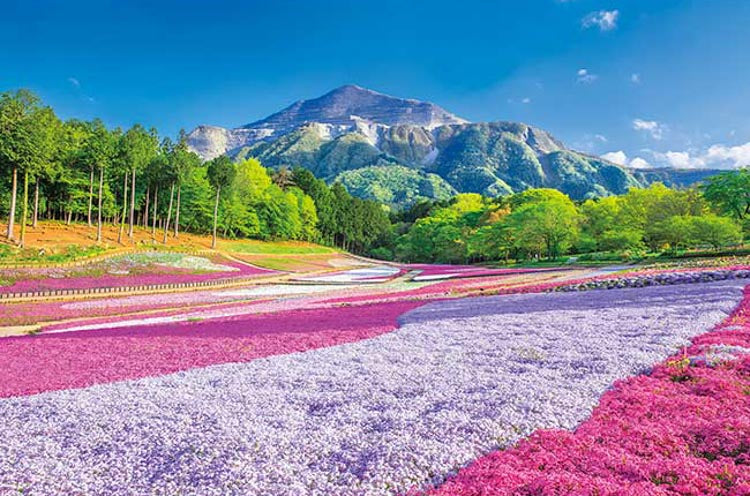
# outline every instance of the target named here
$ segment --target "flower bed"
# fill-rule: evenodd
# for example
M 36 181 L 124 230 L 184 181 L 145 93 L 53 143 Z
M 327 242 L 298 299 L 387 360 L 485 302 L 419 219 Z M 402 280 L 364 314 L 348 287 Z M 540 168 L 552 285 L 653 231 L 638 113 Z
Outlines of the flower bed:
M 0 287 L 0 293 L 17 293 L 51 291 L 70 289 L 85 289 L 185 283 L 192 283 L 218 279 L 248 277 L 270 275 L 275 272 L 264 269 L 222 259 L 211 260 L 207 258 L 167 252 L 146 252 L 115 257 L 86 266 L 61 269 L 31 269 L 3 271 L 2 279 L 9 283 Z
M 530 273 L 535 272 L 540 272 L 560 269 L 530 269 L 526 268 L 508 269 L 494 269 L 468 265 L 430 264 L 410 264 L 405 267 L 410 270 L 417 270 L 420 272 L 411 279 L 415 281 L 421 281 L 438 280 L 456 278 L 479 277 L 505 275 Z
M 331 272 L 320 275 L 296 278 L 299 281 L 303 281 L 321 283 L 370 283 L 385 282 L 393 279 L 403 274 L 403 270 L 397 267 L 385 265 L 378 265 L 369 267 L 353 269 L 343 271 Z
M 165 374 L 220 363 L 247 361 L 267 356 L 306 350 L 368 338 L 395 329 L 395 317 L 417 305 L 413 301 L 351 308 L 308 310 L 245 316 L 238 319 L 215 320 L 204 323 L 198 321 L 109 330 L 98 330 L 4 338 L 0 342 L 0 397 L 25 395 L 48 391 L 89 386 L 93 384 Z
M 731 267 L 719 270 L 662 271 L 629 273 L 617 276 L 604 276 L 580 282 L 578 281 L 549 288 L 555 291 L 585 291 L 595 289 L 635 288 L 639 287 L 696 283 L 750 278 L 750 269 L 744 266 L 737 268 Z
M 428 492 L 432 496 L 460 496 L 509 495 L 520 496 L 570 494 L 609 496 L 625 494 L 662 495 L 711 495 L 737 496 L 750 494 L 750 333 L 750 291 L 746 291 L 742 305 L 722 326 L 693 340 L 693 344 L 682 353 L 655 367 L 650 375 L 633 377 L 616 383 L 613 390 L 605 393 L 590 419 L 571 432 L 560 430 L 539 431 L 509 450 L 495 452 L 474 462 L 436 490 Z
M 177 494 L 370 495 L 393 494 L 435 483 L 485 452 L 514 442 L 540 428 L 573 428 L 590 414 L 602 394 L 616 379 L 635 374 L 675 352 L 690 339 L 724 318 L 742 297 L 739 282 L 723 282 L 682 287 L 671 286 L 586 294 L 566 293 L 456 299 L 422 306 L 400 317 L 401 328 L 391 333 L 393 321 L 383 321 L 419 305 L 414 302 L 283 313 L 210 325 L 190 324 L 154 329 L 70 333 L 14 339 L 0 342 L 6 397 L 97 383 L 96 387 L 1 399 L 4 451 L 0 461 L 0 487 L 36 494 Z M 204 356 L 239 362 L 205 367 Z M 312 328 L 346 333 L 338 342 Z M 181 373 L 103 384 L 110 381 L 176 371 Z M 375 331 L 361 331 L 367 321 Z M 49 367 L 38 367 L 42 357 Z M 277 354 L 300 350 L 306 353 Z

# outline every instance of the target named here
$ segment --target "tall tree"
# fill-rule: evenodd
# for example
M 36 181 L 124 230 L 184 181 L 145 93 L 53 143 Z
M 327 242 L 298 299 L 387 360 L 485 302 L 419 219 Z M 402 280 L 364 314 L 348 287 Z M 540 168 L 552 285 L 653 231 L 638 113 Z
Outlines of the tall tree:
M 93 182 L 94 164 L 87 163 L 84 156 L 85 141 L 89 138 L 91 128 L 89 123 L 82 121 L 71 119 L 62 124 L 59 142 L 59 158 L 56 162 L 58 169 L 55 173 L 55 181 L 59 187 L 59 199 L 68 207 L 68 222 L 70 222 L 74 211 L 78 214 L 84 213 L 91 227 L 91 211 L 93 192 Z M 83 206 L 87 203 L 88 210 Z
M 112 163 L 116 155 L 116 147 L 118 132 L 112 133 L 106 128 L 101 120 L 95 119 L 91 124 L 90 135 L 86 141 L 82 155 L 85 161 L 98 171 L 99 178 L 98 195 L 97 230 L 96 242 L 101 242 L 103 238 L 102 230 L 103 220 L 104 180 L 105 171 Z
M 18 171 L 29 171 L 38 157 L 35 116 L 40 112 L 41 106 L 38 97 L 28 90 L 22 89 L 15 92 L 7 92 L 0 94 L 0 163 L 11 175 L 11 193 L 8 224 L 6 235 L 9 240 L 13 240 L 17 198 L 18 178 Z
M 550 190 L 539 189 L 521 193 L 522 198 L 518 202 L 510 201 L 516 207 L 507 219 L 515 234 L 517 247 L 530 254 L 539 254 L 544 251 L 549 259 L 554 259 L 564 252 L 575 240 L 578 234 L 579 218 L 576 207 L 566 195 L 550 193 Z
M 191 176 L 193 170 L 201 164 L 201 160 L 199 156 L 188 149 L 187 140 L 187 135 L 184 129 L 180 129 L 178 140 L 171 153 L 170 159 L 173 165 L 173 169 L 175 173 L 177 188 L 177 195 L 174 226 L 174 237 L 178 239 L 179 233 L 181 202 L 181 195 L 183 183 Z
M 155 128 L 149 131 L 139 124 L 136 124 L 123 134 L 119 144 L 120 159 L 124 168 L 127 172 L 130 182 L 130 201 L 128 213 L 128 236 L 132 241 L 134 233 L 136 193 L 136 175 L 142 173 L 155 157 L 158 152 L 158 139 Z M 125 217 L 125 213 L 123 213 L 123 221 Z
M 40 175 L 50 170 L 52 160 L 58 146 L 59 128 L 59 121 L 50 107 L 44 107 L 37 109 L 29 115 L 28 127 L 30 140 L 34 152 L 31 158 L 24 167 L 24 196 L 22 208 L 22 217 L 20 243 L 21 248 L 25 246 L 25 237 L 28 214 L 28 204 L 29 180 L 32 175 L 38 187 L 38 179 Z M 34 216 L 36 217 L 38 206 L 38 189 L 35 194 Z
M 33 168 L 33 173 L 35 181 L 32 226 L 37 228 L 39 207 L 40 187 L 41 180 L 49 181 L 57 172 L 60 165 L 63 134 L 62 124 L 50 107 L 41 110 L 36 119 L 36 135 L 37 149 L 36 162 Z
M 160 174 L 161 181 L 170 184 L 170 198 L 167 211 L 167 215 L 164 227 L 163 244 L 166 244 L 168 235 L 174 198 L 175 184 L 177 180 L 177 176 L 176 165 L 174 159 L 174 151 L 175 147 L 173 143 L 169 138 L 164 138 L 162 145 L 162 152 L 165 157 Z
M 120 227 L 118 233 L 118 239 L 117 241 L 120 245 L 122 242 L 127 214 L 128 200 L 128 180 L 130 175 L 130 171 L 127 167 L 127 164 L 119 162 L 122 167 L 118 171 L 123 177 L 122 204 L 120 223 Z
M 214 209 L 214 218 L 212 234 L 212 249 L 215 249 L 217 244 L 217 228 L 219 203 L 221 190 L 231 185 L 236 173 L 235 164 L 227 157 L 223 155 L 211 160 L 208 164 L 208 177 L 210 182 L 216 193 Z
M 743 168 L 738 170 L 725 172 L 708 178 L 703 187 L 704 197 L 721 211 L 732 216 L 741 221 L 750 215 L 750 169 Z
M 151 230 L 152 238 L 155 239 L 159 213 L 159 197 L 160 185 L 164 180 L 167 171 L 169 166 L 168 159 L 169 150 L 172 143 L 168 140 L 164 140 L 160 147 L 158 155 L 154 158 L 148 166 L 146 173 L 150 188 L 148 188 L 153 190 L 153 200 L 151 200 Z

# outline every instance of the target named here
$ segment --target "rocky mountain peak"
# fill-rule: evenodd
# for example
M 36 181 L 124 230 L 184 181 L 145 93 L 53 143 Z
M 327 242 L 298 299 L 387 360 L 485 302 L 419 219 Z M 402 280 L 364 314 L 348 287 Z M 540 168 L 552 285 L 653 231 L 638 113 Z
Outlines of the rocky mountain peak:
M 339 87 L 315 99 L 298 101 L 286 108 L 262 120 L 243 126 L 243 128 L 272 128 L 279 134 L 308 122 L 316 122 L 338 126 L 352 125 L 355 120 L 363 120 L 384 126 L 403 125 L 413 125 L 433 128 L 441 125 L 466 123 L 467 121 L 432 103 L 409 99 L 397 98 L 352 84 Z

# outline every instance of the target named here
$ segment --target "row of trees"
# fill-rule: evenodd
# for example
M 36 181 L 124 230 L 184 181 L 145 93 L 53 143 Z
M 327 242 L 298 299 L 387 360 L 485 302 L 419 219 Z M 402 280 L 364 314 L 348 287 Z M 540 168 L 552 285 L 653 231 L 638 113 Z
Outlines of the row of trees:
M 365 252 L 373 241 L 389 231 L 388 216 L 379 204 L 352 198 L 341 185 L 328 186 L 304 170 L 267 170 L 254 158 L 236 164 L 224 155 L 206 163 L 188 148 L 185 133 L 181 131 L 176 141 L 159 137 L 157 131 L 137 124 L 127 130 L 109 129 L 98 119 L 89 122 L 72 119 L 63 122 L 30 91 L 0 93 L 0 171 L 9 181 L 0 183 L 0 212 L 8 218 L 6 237 L 24 246 L 27 224 L 35 228 L 39 219 L 57 219 L 68 223 L 84 222 L 93 229 L 96 224 L 96 240 L 103 241 L 102 225 L 109 222 L 119 226 L 118 243 L 133 242 L 135 226 L 140 225 L 151 230 L 152 237 L 166 243 L 169 236 L 178 237 L 181 229 L 199 233 L 212 233 L 214 247 L 217 236 L 320 241 L 355 251 Z M 20 219 L 20 239 L 15 239 L 18 215 Z
M 155 129 L 148 130 L 138 124 L 124 132 L 120 129 L 109 130 L 99 119 L 88 122 L 78 120 L 60 121 L 50 107 L 43 106 L 38 98 L 28 90 L 0 93 L 0 166 L 11 178 L 9 190 L 3 190 L 8 220 L 6 235 L 9 240 L 14 240 L 18 198 L 18 176 L 22 175 L 21 224 L 19 244 L 24 245 L 29 206 L 32 206 L 31 225 L 35 228 L 40 218 L 75 220 L 84 220 L 92 227 L 96 215 L 97 241 L 102 241 L 102 225 L 106 220 L 121 224 L 117 241 L 122 242 L 127 228 L 127 237 L 133 239 L 137 216 L 144 226 L 149 226 L 149 216 L 153 219 L 152 228 L 155 234 L 157 223 L 164 229 L 164 240 L 172 224 L 175 236 L 179 236 L 180 194 L 182 186 L 192 169 L 202 164 L 198 156 L 188 151 L 183 132 L 177 144 L 166 138 L 160 141 Z M 163 219 L 164 207 L 159 204 L 159 186 L 169 188 L 170 204 Z M 34 188 L 33 199 L 29 198 L 29 187 Z M 170 223 L 174 207 L 175 221 Z M 174 190 L 178 199 L 174 202 Z
M 566 194 L 550 189 L 532 189 L 511 196 L 491 199 L 474 194 L 459 195 L 447 203 L 418 205 L 400 217 L 399 234 L 391 246 L 382 249 L 383 253 L 405 261 L 458 263 L 484 260 L 546 258 L 553 259 L 565 254 L 607 252 L 627 256 L 646 253 L 701 247 L 719 248 L 740 243 L 743 237 L 742 224 L 750 213 L 750 171 L 740 170 L 722 174 L 710 179 L 701 189 L 673 190 L 659 183 L 645 189 L 631 189 L 627 194 L 586 201 L 576 205 Z

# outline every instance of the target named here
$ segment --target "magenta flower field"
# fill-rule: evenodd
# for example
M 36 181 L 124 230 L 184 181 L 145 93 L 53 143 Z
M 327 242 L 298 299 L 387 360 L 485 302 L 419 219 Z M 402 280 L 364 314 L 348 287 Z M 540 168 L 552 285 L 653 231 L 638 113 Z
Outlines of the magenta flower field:
M 34 325 L 34 334 L 0 337 L 0 416 L 3 420 L 3 446 L 0 461 L 0 495 L 86 495 L 429 495 L 433 496 L 662 495 L 750 495 L 750 293 L 747 266 L 600 273 L 598 269 L 497 270 L 457 266 L 410 266 L 358 268 L 298 279 L 168 294 L 141 294 L 3 303 L 0 308 L 6 326 Z M 252 275 L 252 267 L 217 270 Z M 186 270 L 177 256 L 172 266 L 158 270 Z M 191 260 L 206 270 L 221 264 Z M 157 282 L 176 273 L 150 274 Z
M 214 261 L 204 257 L 185 255 L 176 253 L 146 252 L 121 256 L 84 266 L 66 269 L 25 269 L 3 270 L 0 279 L 0 293 L 19 293 L 100 288 L 112 288 L 194 283 L 223 279 L 245 278 L 274 275 L 274 271 L 232 261 L 219 257 Z

